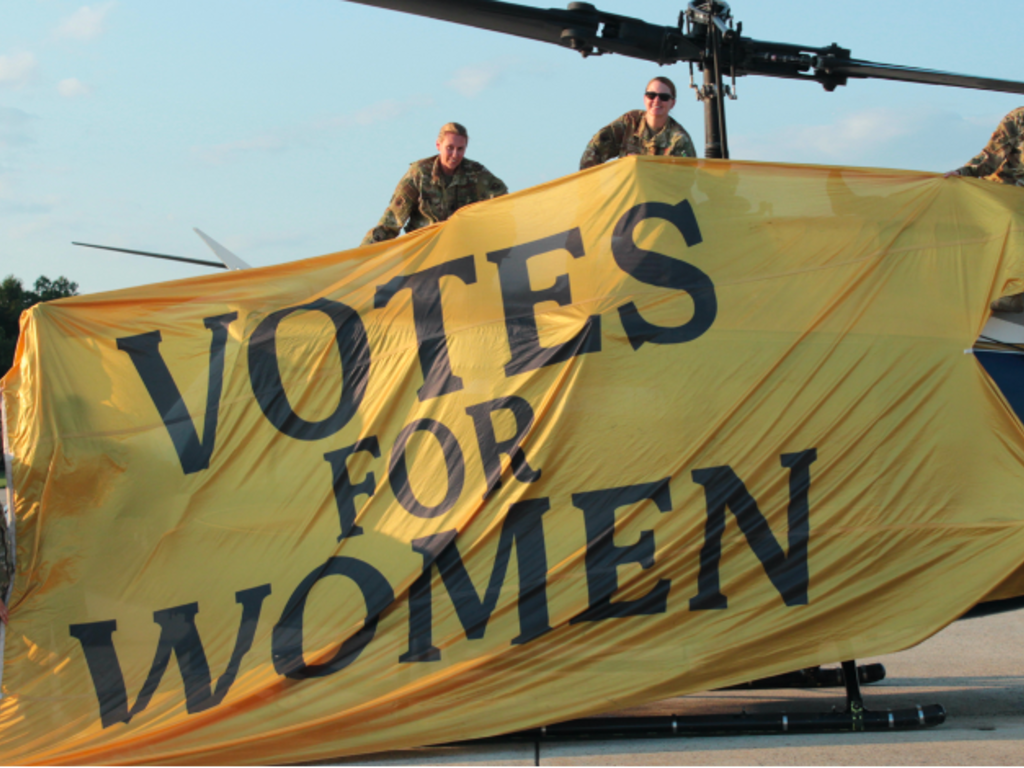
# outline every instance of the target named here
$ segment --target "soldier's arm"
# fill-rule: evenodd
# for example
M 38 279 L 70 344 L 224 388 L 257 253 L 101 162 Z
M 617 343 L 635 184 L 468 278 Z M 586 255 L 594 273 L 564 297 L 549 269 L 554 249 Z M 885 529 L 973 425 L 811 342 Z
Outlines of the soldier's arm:
M 508 194 L 509 190 L 503 181 L 485 169 L 478 182 L 478 192 L 480 200 L 491 199 Z
M 690 135 L 684 130 L 679 138 L 671 146 L 668 154 L 671 156 L 682 157 L 697 157 L 696 151 Z
M 628 130 L 623 118 L 619 118 L 603 128 L 595 135 L 588 144 L 582 156 L 580 163 L 580 170 L 598 165 L 618 156 L 619 152 Z
M 398 184 L 387 209 L 376 226 L 367 233 L 361 244 L 366 245 L 396 238 L 410 218 L 415 207 L 419 200 L 419 191 L 414 182 L 412 168 Z
M 987 176 L 993 173 L 1001 166 L 1005 159 L 1008 151 L 1015 139 L 1016 130 L 1011 116 L 1007 116 L 999 125 L 983 150 L 966 164 L 952 173 L 958 175 L 977 178 Z

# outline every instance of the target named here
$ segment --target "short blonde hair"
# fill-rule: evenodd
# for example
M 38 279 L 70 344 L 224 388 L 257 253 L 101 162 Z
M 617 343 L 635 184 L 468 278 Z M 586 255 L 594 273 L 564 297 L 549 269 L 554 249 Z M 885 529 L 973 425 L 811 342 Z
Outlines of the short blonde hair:
M 462 124 L 455 122 L 450 122 L 441 127 L 438 137 L 438 141 L 443 141 L 445 135 L 451 133 L 466 138 L 468 142 L 468 133 L 466 128 Z

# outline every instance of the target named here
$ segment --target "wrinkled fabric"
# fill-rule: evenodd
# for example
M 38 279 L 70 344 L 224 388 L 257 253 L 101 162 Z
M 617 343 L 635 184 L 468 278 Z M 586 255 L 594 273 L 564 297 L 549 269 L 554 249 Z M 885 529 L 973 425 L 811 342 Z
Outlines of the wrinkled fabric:
M 456 211 L 446 223 L 395 240 L 297 262 L 43 303 L 26 313 L 14 367 L 1 382 L 18 556 L 3 658 L 0 761 L 23 764 L 294 763 L 490 736 L 837 661 L 895 652 L 926 639 L 989 595 L 1010 596 L 1024 591 L 1024 429 L 971 352 L 995 298 L 1024 291 L 1024 189 L 915 173 L 639 156 Z
M 367 233 L 362 244 L 366 245 L 398 237 L 403 227 L 408 232 L 446 220 L 461 207 L 483 200 L 491 199 L 509 193 L 505 184 L 481 164 L 464 158 L 450 177 L 442 171 L 439 156 L 434 156 L 413 163 L 400 181 L 385 212 L 377 225 Z
M 611 159 L 636 155 L 648 156 L 696 157 L 696 152 L 691 138 L 686 130 L 670 116 L 660 131 L 653 131 L 647 124 L 644 110 L 633 110 L 625 114 L 600 130 L 587 145 L 580 162 L 580 170 L 601 164 Z

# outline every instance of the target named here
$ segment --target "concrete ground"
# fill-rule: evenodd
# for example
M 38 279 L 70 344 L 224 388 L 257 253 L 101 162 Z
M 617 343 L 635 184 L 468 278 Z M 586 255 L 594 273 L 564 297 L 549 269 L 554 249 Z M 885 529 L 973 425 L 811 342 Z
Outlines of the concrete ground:
M 862 688 L 868 710 L 903 709 L 941 703 L 947 712 L 945 725 L 914 731 L 833 734 L 645 739 L 571 742 L 497 743 L 421 748 L 332 761 L 336 765 L 898 765 L 1024 765 L 1024 610 L 985 618 L 957 622 L 923 644 L 903 652 L 875 659 L 858 659 L 858 663 L 882 662 L 886 668 L 886 680 Z M 624 711 L 615 715 L 683 715 L 749 712 L 822 712 L 845 707 L 844 689 L 786 690 L 715 691 L 672 699 Z

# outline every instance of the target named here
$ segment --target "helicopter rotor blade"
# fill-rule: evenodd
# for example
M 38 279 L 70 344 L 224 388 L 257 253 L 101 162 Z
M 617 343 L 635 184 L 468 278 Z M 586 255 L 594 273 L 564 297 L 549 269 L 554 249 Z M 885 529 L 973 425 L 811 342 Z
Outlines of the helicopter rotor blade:
M 252 269 L 250 265 L 212 238 L 207 235 L 202 231 L 194 227 L 193 230 L 225 265 L 232 270 L 237 270 Z
M 834 45 L 820 48 L 756 40 L 739 36 L 740 25 L 734 32 L 712 8 L 731 13 L 725 3 L 696 0 L 689 5 L 696 31 L 684 35 L 681 28 L 653 25 L 641 20 L 602 12 L 589 3 L 571 2 L 567 10 L 539 8 L 497 0 L 346 0 L 351 2 L 423 16 L 569 47 L 585 55 L 616 53 L 663 64 L 703 61 L 708 55 L 705 30 L 713 23 L 721 37 L 720 63 L 722 70 L 737 75 L 758 75 L 818 82 L 830 91 L 847 83 L 848 78 L 893 80 L 1024 94 L 1024 83 L 851 59 L 849 50 Z
M 348 0 L 360 4 L 408 13 L 568 47 L 585 55 L 615 53 L 665 64 L 683 60 L 696 61 L 703 51 L 677 28 L 650 24 L 639 19 L 602 12 L 587 3 L 570 3 L 568 10 L 544 9 L 496 0 Z
M 461 1 L 457 0 L 350 0 L 361 4 L 422 16 L 560 45 L 561 30 L 566 22 L 579 21 L 574 14 L 568 19 L 569 13 L 565 11 L 537 9 L 508 3 L 472 0 Z
M 226 264 L 210 261 L 177 256 L 114 247 L 73 241 L 72 245 L 87 247 L 144 256 L 149 257 L 195 264 L 224 269 L 228 268 Z
M 838 74 L 856 78 L 870 78 L 948 86 L 1013 93 L 1024 94 L 1024 83 L 1000 79 L 986 78 L 939 71 L 857 60 L 837 61 L 827 65 L 828 69 Z
M 846 85 L 848 79 L 880 79 L 1024 94 L 1024 82 L 984 77 L 853 59 L 849 51 L 835 44 L 821 48 L 740 38 L 730 47 L 726 47 L 724 52 L 737 75 L 758 75 L 815 81 L 830 91 L 841 85 Z

